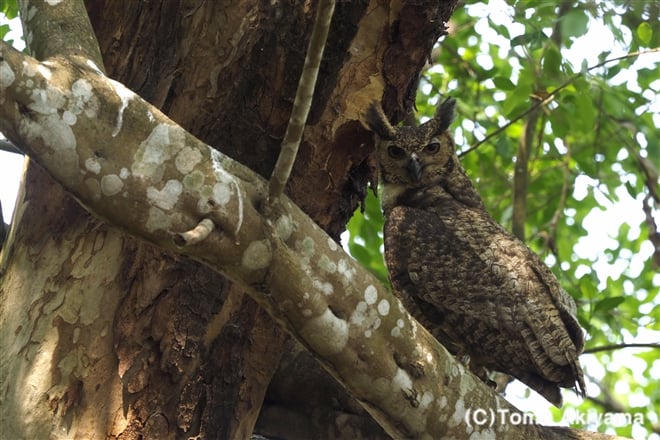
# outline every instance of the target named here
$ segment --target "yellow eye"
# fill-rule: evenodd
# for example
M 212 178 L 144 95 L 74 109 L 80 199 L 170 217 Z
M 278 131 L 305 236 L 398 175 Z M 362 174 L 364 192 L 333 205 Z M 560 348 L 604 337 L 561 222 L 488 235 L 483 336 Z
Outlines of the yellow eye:
M 391 158 L 396 159 L 400 159 L 404 157 L 405 155 L 405 151 L 399 147 L 395 145 L 392 145 L 388 147 L 388 153 Z
M 430 154 L 434 154 L 438 152 L 440 148 L 440 142 L 436 141 L 432 141 L 432 142 L 428 144 L 425 148 L 425 151 Z

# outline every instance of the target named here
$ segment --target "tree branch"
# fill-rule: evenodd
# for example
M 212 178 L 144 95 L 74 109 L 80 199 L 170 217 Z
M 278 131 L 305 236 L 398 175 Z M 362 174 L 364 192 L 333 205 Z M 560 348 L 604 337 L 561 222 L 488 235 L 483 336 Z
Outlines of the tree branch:
M 292 111 L 284 138 L 282 142 L 281 151 L 269 181 L 268 196 L 270 202 L 281 195 L 288 180 L 295 161 L 312 101 L 316 81 L 335 5 L 335 0 L 323 0 L 319 3 L 315 21 L 307 53 L 295 98 Z
M 600 346 L 585 349 L 582 354 L 590 354 L 599 352 L 610 351 L 629 348 L 649 348 L 660 349 L 660 343 L 632 343 L 628 344 L 616 344 Z
M 525 237 L 526 202 L 529 173 L 529 157 L 534 136 L 538 120 L 540 110 L 538 108 L 533 111 L 528 113 L 523 136 L 519 140 L 514 170 L 512 229 L 513 234 L 524 243 Z
M 102 56 L 83 1 L 44 2 L 40 0 L 27 0 L 19 3 L 20 15 L 23 25 L 28 52 L 38 59 L 43 60 L 50 57 L 75 55 L 80 56 L 93 63 L 97 69 L 105 72 Z

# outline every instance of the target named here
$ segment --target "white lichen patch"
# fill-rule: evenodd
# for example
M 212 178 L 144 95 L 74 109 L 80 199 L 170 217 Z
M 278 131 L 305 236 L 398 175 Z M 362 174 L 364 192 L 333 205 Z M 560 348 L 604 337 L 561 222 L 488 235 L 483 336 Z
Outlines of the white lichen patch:
M 378 313 L 382 316 L 386 316 L 389 314 L 390 306 L 389 302 L 385 299 L 383 299 L 378 303 L 377 307 Z
M 280 237 L 281 240 L 285 241 L 289 239 L 292 234 L 294 230 L 294 225 L 291 216 L 287 215 L 282 215 L 276 220 L 274 225 L 276 234 Z
M 130 101 L 135 97 L 135 93 L 126 87 L 121 83 L 110 79 L 110 83 L 113 85 L 115 92 L 120 99 L 121 103 L 117 113 L 116 122 L 115 126 L 112 133 L 111 132 L 112 137 L 116 137 L 121 130 L 123 123 L 123 115 L 125 110 L 128 106 Z
M 403 319 L 397 319 L 396 326 L 392 328 L 391 333 L 392 337 L 400 337 L 402 333 L 401 332 L 404 326 L 404 323 Z
M 310 257 L 310 258 L 314 255 L 315 251 L 315 243 L 312 237 L 308 236 L 302 240 L 302 243 L 301 250 L 305 257 Z
M 93 93 L 92 85 L 86 79 L 78 79 L 72 84 L 71 93 L 71 98 L 68 107 L 68 111 L 73 115 L 77 116 L 83 114 L 88 118 L 93 119 L 97 117 L 100 105 L 97 97 Z
M 118 194 L 123 188 L 124 184 L 118 175 L 114 174 L 109 174 L 101 178 L 101 191 L 104 196 L 112 196 Z
M 250 243 L 245 251 L 244 251 L 241 262 L 244 267 L 250 270 L 257 270 L 266 268 L 270 265 L 272 258 L 272 253 L 269 242 L 266 240 L 258 240 Z
M 466 412 L 464 401 L 462 397 L 457 400 L 454 412 L 448 421 L 448 426 L 453 427 L 457 426 L 460 424 L 465 422 Z
M 322 356 L 328 356 L 336 354 L 342 351 L 346 346 L 349 337 L 348 328 L 348 323 L 334 315 L 330 309 L 326 308 L 324 312 L 319 316 L 309 319 L 303 326 L 300 333 L 306 342 L 318 353 Z
M 331 238 L 329 236 L 327 240 L 328 242 L 328 246 L 332 252 L 337 251 L 338 247 L 337 243 Z
M 357 305 L 350 318 L 350 322 L 351 324 L 359 327 L 363 326 L 367 318 L 368 306 L 366 302 L 362 301 L 357 304 Z
M 413 385 L 412 380 L 407 372 L 399 367 L 398 366 L 396 372 L 391 382 L 394 393 L 397 393 L 401 391 L 407 393 L 413 389 Z
M 178 201 L 183 189 L 181 182 L 177 180 L 168 180 L 162 189 L 158 189 L 154 187 L 147 187 L 147 198 L 150 204 L 151 204 L 165 210 L 169 210 L 173 208 Z
M 211 199 L 215 202 L 216 205 L 224 206 L 231 200 L 232 192 L 231 187 L 227 184 L 223 182 L 218 182 L 213 186 Z
M 153 206 L 149 208 L 149 215 L 145 226 L 148 230 L 152 232 L 158 230 L 169 230 L 171 226 L 171 217 L 159 208 Z
M 352 267 L 346 259 L 343 258 L 338 261 L 337 268 L 338 272 L 343 276 L 343 281 L 345 285 L 352 283 L 354 275 L 356 274 L 356 269 Z
M 93 157 L 89 157 L 91 158 L 86 159 L 84 164 L 86 170 L 93 174 L 99 174 L 101 170 L 101 165 L 99 161 L 95 158 Z
M 351 315 L 349 319 L 350 324 L 360 329 L 363 333 L 365 337 L 372 337 L 373 331 L 379 328 L 382 322 L 375 307 L 371 307 L 364 301 L 360 301 Z
M 29 109 L 38 114 L 43 115 L 51 115 L 55 114 L 66 105 L 66 97 L 59 89 L 53 88 L 44 89 L 36 88 L 31 91 L 30 95 L 31 103 L 28 105 Z
M 244 213 L 244 196 L 242 192 L 237 178 L 225 170 L 222 163 L 225 158 L 223 154 L 213 148 L 209 147 L 211 150 L 211 162 L 217 181 L 220 182 L 231 185 L 235 191 L 237 202 L 237 223 L 235 228 L 234 235 L 238 236 L 242 225 Z
M 432 392 L 428 391 L 425 391 L 420 399 L 420 403 L 419 407 L 422 411 L 426 410 L 429 406 L 435 399 L 435 398 Z
M 45 4 L 46 3 L 51 6 L 55 6 L 61 3 L 64 0 L 45 0 Z
M 22 119 L 19 123 L 19 131 L 27 140 L 41 142 L 47 147 L 43 160 L 48 161 L 57 171 L 58 177 L 66 179 L 74 178 L 78 172 L 78 158 L 76 150 L 77 144 L 74 133 L 71 128 L 77 121 L 80 114 L 84 112 L 90 116 L 95 117 L 98 111 L 98 99 L 93 93 L 91 85 L 87 80 L 79 79 L 72 84 L 70 91 L 66 92 L 54 87 L 34 88 L 30 91 L 30 102 L 28 106 L 32 113 L 31 117 Z M 50 78 L 51 71 L 44 62 L 38 65 L 26 62 L 23 65 L 27 75 L 35 76 L 39 74 L 46 79 Z
M 0 63 L 0 89 L 4 89 L 10 86 L 15 80 L 15 74 L 9 65 L 5 60 Z
M 123 167 L 120 170 L 119 177 L 123 180 L 127 179 L 130 176 L 130 172 L 127 168 Z
M 70 126 L 64 122 L 55 112 L 38 118 L 24 118 L 19 123 L 19 132 L 25 137 L 28 142 L 42 142 L 50 148 L 45 151 L 43 159 L 52 165 L 57 171 L 60 178 L 68 179 L 78 175 L 79 171 L 78 166 L 78 155 L 76 151 L 76 147 L 77 143 L 73 132 Z M 75 180 L 68 183 L 76 184 Z
M 53 73 L 53 72 L 50 67 L 46 65 L 48 63 L 46 62 L 37 65 L 36 72 L 37 72 L 45 79 L 49 81 L 51 80 Z
M 66 123 L 71 126 L 76 124 L 77 120 L 77 116 L 73 113 L 67 110 L 63 112 L 62 116 L 62 120 Z
M 336 272 L 337 270 L 337 266 L 326 254 L 322 255 L 317 264 L 318 264 L 319 269 L 323 271 L 331 274 Z
M 185 175 L 182 181 L 185 188 L 189 191 L 197 191 L 201 189 L 205 178 L 204 174 L 200 171 L 194 171 L 186 175 Z
M 175 160 L 175 165 L 178 171 L 183 174 L 186 175 L 193 171 L 193 170 L 202 160 L 202 155 L 200 151 L 187 146 L 177 153 Z
M 328 282 L 324 282 L 320 280 L 316 279 L 313 282 L 314 289 L 315 288 L 321 292 L 325 295 L 330 295 L 334 292 L 334 288 L 332 284 Z
M 161 181 L 168 161 L 181 149 L 184 141 L 184 133 L 180 128 L 162 123 L 156 126 L 145 140 L 139 146 L 134 156 L 131 170 L 134 176 L 140 178 L 147 179 L 154 183 Z
M 373 285 L 369 285 L 365 290 L 364 294 L 364 298 L 367 304 L 371 305 L 376 303 L 378 297 L 378 293 L 376 287 Z

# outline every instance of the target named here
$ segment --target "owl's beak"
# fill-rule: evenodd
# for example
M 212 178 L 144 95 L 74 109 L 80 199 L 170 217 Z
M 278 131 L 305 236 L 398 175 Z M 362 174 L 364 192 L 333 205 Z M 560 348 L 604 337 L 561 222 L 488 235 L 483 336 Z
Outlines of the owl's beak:
M 417 155 L 413 153 L 408 163 L 407 168 L 414 182 L 418 182 L 421 178 L 422 165 Z

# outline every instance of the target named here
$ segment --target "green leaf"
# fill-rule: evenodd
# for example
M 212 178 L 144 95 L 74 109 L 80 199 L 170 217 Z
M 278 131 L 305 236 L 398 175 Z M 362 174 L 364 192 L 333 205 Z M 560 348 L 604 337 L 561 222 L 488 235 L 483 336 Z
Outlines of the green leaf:
M 562 60 L 561 54 L 557 48 L 553 45 L 549 45 L 544 55 L 543 62 L 543 73 L 551 77 L 557 76 L 560 72 L 560 68 Z
M 0 13 L 6 16 L 6 18 L 10 20 L 18 16 L 18 1 L 0 1 Z
M 514 90 L 516 86 L 512 82 L 509 78 L 504 77 L 500 76 L 497 76 L 492 79 L 496 87 L 502 90 Z
M 577 37 L 584 35 L 586 33 L 589 20 L 589 18 L 582 8 L 574 8 L 563 17 L 560 26 L 561 31 L 564 38 Z
M 587 89 L 584 92 L 577 95 L 575 103 L 577 116 L 576 123 L 576 127 L 578 127 L 584 132 L 592 133 L 595 120 L 596 112 L 594 107 L 592 98 Z
M 610 311 L 614 309 L 624 302 L 626 298 L 622 296 L 611 297 L 605 298 L 597 302 L 594 308 L 594 312 L 598 314 L 605 314 Z
M 643 22 L 639 24 L 636 30 L 636 34 L 641 43 L 647 45 L 651 42 L 653 35 L 653 30 L 651 25 L 647 22 Z
M 3 40 L 4 40 L 5 36 L 10 30 L 10 26 L 7 24 L 2 24 L 4 25 L 0 25 L 0 39 Z
M 547 37 L 543 31 L 539 30 L 523 34 L 513 38 L 510 42 L 512 48 L 521 45 L 528 46 L 533 49 L 541 47 L 547 39 Z

